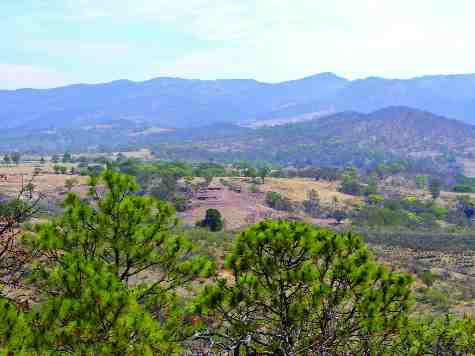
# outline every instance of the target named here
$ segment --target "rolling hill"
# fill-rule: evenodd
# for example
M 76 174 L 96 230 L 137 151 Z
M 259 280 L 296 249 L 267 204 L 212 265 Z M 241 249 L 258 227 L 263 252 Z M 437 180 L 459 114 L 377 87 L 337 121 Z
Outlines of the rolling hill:
M 277 126 L 243 130 L 236 134 L 218 135 L 209 130 L 208 137 L 196 137 L 187 141 L 182 132 L 171 133 L 156 139 L 158 155 L 166 152 L 174 158 L 198 159 L 209 158 L 225 160 L 265 160 L 286 165 L 305 165 L 309 164 L 333 166 L 341 166 L 354 165 L 362 167 L 371 166 L 378 163 L 400 160 L 408 160 L 431 169 L 453 169 L 457 164 L 457 160 L 464 157 L 471 158 L 475 157 L 475 126 L 416 109 L 395 106 L 378 110 L 368 114 L 349 111 L 313 119 L 305 122 Z

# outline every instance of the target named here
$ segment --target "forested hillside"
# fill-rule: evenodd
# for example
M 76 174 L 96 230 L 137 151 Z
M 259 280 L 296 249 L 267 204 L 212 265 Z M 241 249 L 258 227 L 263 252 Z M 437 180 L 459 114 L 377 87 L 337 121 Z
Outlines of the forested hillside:
M 218 122 L 235 123 L 249 123 L 278 119 L 285 122 L 307 115 L 326 114 L 350 110 L 366 113 L 389 106 L 408 106 L 468 122 L 475 123 L 475 75 L 429 76 L 404 80 L 392 80 L 381 78 L 370 78 L 351 81 L 328 72 L 301 79 L 278 83 L 264 83 L 253 80 L 188 80 L 176 78 L 158 78 L 142 82 L 122 80 L 103 84 L 87 85 L 83 84 L 44 90 L 25 89 L 13 91 L 0 91 L 0 123 L 3 128 L 31 129 L 72 128 L 107 124 L 115 120 L 125 120 L 133 124 L 142 124 L 164 128 L 181 128 L 205 126 Z
M 401 160 L 417 161 L 422 166 L 446 169 L 455 168 L 457 158 L 472 157 L 475 140 L 475 127 L 458 121 L 448 119 L 426 112 L 405 107 L 391 107 L 368 114 L 346 112 L 315 119 L 307 122 L 242 131 L 236 135 L 211 136 L 191 139 L 187 142 L 183 136 L 181 141 L 170 139 L 179 133 L 157 137 L 158 142 L 162 142 L 157 149 L 158 154 L 166 153 L 176 158 L 195 159 L 205 157 L 227 160 L 236 159 L 252 160 L 259 159 L 283 164 L 341 166 L 353 165 L 361 167 L 373 166 L 379 162 Z
M 148 148 L 154 151 L 157 157 L 167 159 L 201 160 L 205 159 L 226 162 L 241 160 L 255 161 L 262 160 L 282 165 L 308 165 L 373 167 L 379 163 L 399 161 L 412 162 L 422 168 L 448 172 L 457 170 L 459 162 L 473 159 L 475 143 L 475 127 L 456 120 L 448 119 L 428 112 L 406 107 L 390 107 L 367 114 L 354 112 L 345 112 L 321 117 L 317 115 L 312 119 L 304 122 L 253 129 L 232 124 L 218 123 L 206 127 L 171 130 L 162 129 L 131 123 L 126 120 L 114 120 L 110 124 L 83 128 L 49 130 L 45 131 L 25 130 L 19 133 L 11 130 L 3 130 L 0 148 L 6 151 L 20 151 L 43 154 L 68 151 L 77 152 L 109 152 Z

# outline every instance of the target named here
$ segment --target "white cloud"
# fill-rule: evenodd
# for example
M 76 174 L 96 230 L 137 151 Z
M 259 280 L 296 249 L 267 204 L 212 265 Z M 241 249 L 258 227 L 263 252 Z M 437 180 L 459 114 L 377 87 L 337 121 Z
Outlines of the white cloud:
M 62 73 L 46 68 L 19 64 L 4 64 L 0 63 L 0 88 L 5 89 L 32 88 L 48 88 L 61 86 L 73 82 L 67 76 Z
M 129 40 L 126 44 L 94 41 L 90 37 L 82 42 L 54 41 L 36 42 L 51 54 L 78 56 L 86 65 L 96 58 L 104 64 L 109 61 L 114 70 L 113 76 L 126 77 L 136 75 L 141 78 L 159 75 L 169 75 L 207 79 L 236 77 L 250 77 L 268 81 L 287 80 L 324 71 L 331 71 L 352 78 L 376 75 L 391 77 L 408 77 L 425 74 L 475 72 L 475 24 L 473 20 L 475 1 L 471 0 L 213 0 L 61 0 L 61 11 L 45 11 L 49 14 L 69 18 L 74 26 L 85 26 L 89 23 L 97 22 L 117 27 L 117 31 L 127 32 L 129 28 L 142 23 L 159 27 L 165 26 L 207 42 L 207 49 L 196 48 L 177 58 L 170 58 L 166 48 L 152 50 Z M 138 69 L 132 74 L 130 68 L 118 63 L 122 58 L 147 58 L 141 74 Z
M 225 77 L 235 73 L 270 81 L 283 80 L 325 71 L 332 71 L 352 78 L 373 75 L 393 77 L 408 77 L 425 74 L 475 72 L 475 42 L 471 41 L 475 34 L 475 24 L 471 18 L 475 10 L 475 1 L 459 0 L 451 3 L 439 0 L 400 1 L 384 0 L 347 1 L 339 0 L 329 1 L 307 0 L 259 0 L 254 7 L 243 1 L 247 10 L 252 9 L 256 12 L 249 18 L 242 18 L 237 10 L 232 16 L 225 11 L 218 19 L 200 12 L 189 30 L 204 38 L 213 39 L 229 36 L 225 31 L 220 32 L 219 27 L 226 28 L 226 22 L 233 28 L 244 27 L 239 36 L 233 36 L 229 48 L 220 48 L 190 53 L 175 61 L 161 66 L 162 71 L 194 77 Z M 205 28 L 195 28 L 196 23 L 207 23 Z
M 38 40 L 34 41 L 26 41 L 23 46 L 37 50 L 42 50 L 52 55 L 59 56 L 71 56 L 88 59 L 101 60 L 105 60 L 109 61 L 118 57 L 127 55 L 132 49 L 130 43 L 102 42 L 76 41 L 55 40 Z M 133 48 L 136 50 L 139 48 Z

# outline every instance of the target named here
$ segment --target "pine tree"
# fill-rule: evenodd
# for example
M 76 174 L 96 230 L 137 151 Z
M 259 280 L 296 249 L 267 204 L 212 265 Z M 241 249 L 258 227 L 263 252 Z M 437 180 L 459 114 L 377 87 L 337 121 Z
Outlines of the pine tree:
M 351 233 L 337 234 L 299 222 L 265 221 L 238 235 L 231 252 L 226 261 L 226 267 L 232 271 L 234 280 L 218 279 L 214 285 L 208 286 L 197 304 L 197 310 L 214 321 L 199 337 L 211 339 L 216 351 L 242 350 L 245 354 L 260 353 L 279 355 L 302 354 L 336 355 L 343 354 L 378 354 L 378 348 L 389 343 L 407 317 L 407 312 L 411 303 L 410 277 L 404 274 L 391 272 L 376 263 L 360 237 Z
M 198 226 L 210 229 L 210 230 L 215 232 L 220 231 L 222 230 L 224 226 L 224 222 L 222 218 L 221 213 L 216 209 L 207 209 L 205 219 L 198 223 Z
M 42 291 L 34 308 L 26 313 L 17 313 L 17 319 L 26 320 L 25 342 L 19 345 L 11 334 L 3 347 L 14 352 L 22 350 L 44 353 L 61 353 L 115 355 L 120 354 L 171 354 L 179 348 L 179 341 L 191 332 L 183 322 L 183 311 L 177 303 L 179 299 L 175 292 L 177 288 L 185 286 L 197 276 L 208 276 L 213 270 L 214 266 L 208 259 L 194 256 L 191 243 L 175 233 L 176 221 L 173 209 L 167 204 L 151 198 L 135 195 L 139 188 L 133 178 L 119 173 L 106 171 L 99 180 L 91 177 L 89 201 L 84 201 L 74 194 L 68 194 L 64 204 L 64 213 L 49 223 L 38 226 L 35 233 L 25 236 L 24 243 L 35 253 L 36 261 L 30 274 L 30 281 L 36 289 Z
M 5 154 L 3 158 L 3 160 L 4 164 L 9 165 L 11 162 L 10 156 L 7 154 Z

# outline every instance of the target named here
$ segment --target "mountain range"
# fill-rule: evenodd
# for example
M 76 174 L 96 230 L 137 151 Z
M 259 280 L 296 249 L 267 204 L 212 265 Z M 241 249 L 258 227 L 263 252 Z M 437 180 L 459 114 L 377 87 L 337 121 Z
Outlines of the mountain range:
M 475 74 L 427 76 L 403 80 L 372 77 L 358 80 L 348 80 L 331 73 L 322 73 L 302 79 L 278 83 L 264 83 L 253 80 L 216 80 L 212 81 L 171 78 L 158 78 L 142 82 L 123 80 L 102 84 L 81 84 L 51 89 L 23 89 L 11 91 L 0 91 L 0 126 L 6 129 L 26 129 L 82 128 L 97 125 L 122 124 L 164 128 L 185 128 L 202 127 L 217 123 L 249 125 L 267 123 L 284 123 L 305 120 L 338 112 L 353 111 L 368 113 L 390 106 L 407 106 L 475 124 Z
M 416 162 L 420 168 L 448 170 L 455 167 L 464 158 L 472 160 L 475 156 L 475 126 L 420 110 L 401 106 L 392 106 L 369 113 L 363 113 L 348 111 L 316 118 L 304 122 L 256 128 L 218 128 L 185 129 L 150 137 L 158 155 L 172 155 L 166 158 L 191 160 L 210 159 L 226 161 L 247 160 L 261 160 L 278 163 L 285 166 L 292 165 L 349 166 L 370 167 L 377 163 L 403 160 Z

